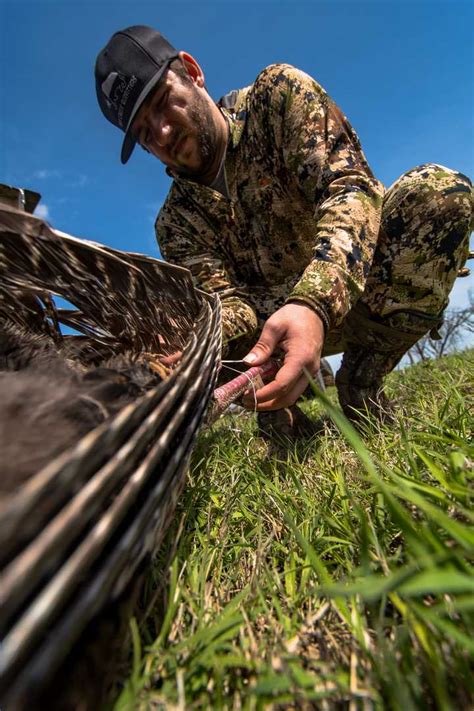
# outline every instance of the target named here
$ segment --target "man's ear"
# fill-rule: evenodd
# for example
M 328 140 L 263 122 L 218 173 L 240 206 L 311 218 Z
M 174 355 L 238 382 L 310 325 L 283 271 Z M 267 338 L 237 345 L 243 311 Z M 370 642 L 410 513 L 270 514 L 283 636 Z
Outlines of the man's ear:
M 192 80 L 196 85 L 200 87 L 204 87 L 205 83 L 204 73 L 202 69 L 199 64 L 193 56 L 186 52 L 180 51 L 178 55 L 182 62 L 185 68 Z

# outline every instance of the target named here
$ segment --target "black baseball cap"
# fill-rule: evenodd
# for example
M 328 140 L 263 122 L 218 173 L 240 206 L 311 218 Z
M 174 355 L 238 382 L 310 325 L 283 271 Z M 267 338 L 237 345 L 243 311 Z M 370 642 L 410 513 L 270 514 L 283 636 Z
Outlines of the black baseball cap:
M 136 142 L 130 131 L 131 125 L 140 107 L 154 88 L 171 62 L 178 57 L 178 52 L 159 31 L 147 26 L 132 26 L 114 34 L 98 56 L 95 67 L 96 88 L 99 105 L 106 118 L 126 133 L 121 152 L 121 162 L 125 164 L 133 152 Z

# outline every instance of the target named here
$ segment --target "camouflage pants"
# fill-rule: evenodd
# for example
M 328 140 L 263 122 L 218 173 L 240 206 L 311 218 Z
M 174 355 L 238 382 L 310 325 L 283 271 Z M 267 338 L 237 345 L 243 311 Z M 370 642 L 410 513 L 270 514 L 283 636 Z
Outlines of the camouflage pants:
M 383 203 L 379 241 L 363 295 L 347 316 L 340 328 L 329 332 L 325 344 L 324 354 L 328 355 L 344 351 L 348 343 L 378 348 L 383 351 L 397 350 L 404 352 L 424 334 L 442 323 L 442 315 L 458 272 L 467 259 L 473 215 L 473 194 L 471 181 L 462 174 L 435 164 L 425 164 L 406 172 L 387 190 Z

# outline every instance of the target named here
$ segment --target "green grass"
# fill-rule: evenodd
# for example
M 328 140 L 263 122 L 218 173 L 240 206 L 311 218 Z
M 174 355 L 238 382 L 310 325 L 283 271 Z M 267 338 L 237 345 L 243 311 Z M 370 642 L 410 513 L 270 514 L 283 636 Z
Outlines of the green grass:
M 316 418 L 324 413 L 333 419 L 321 435 L 285 450 L 272 448 L 257 436 L 254 416 L 228 416 L 201 436 L 173 529 L 163 550 L 175 549 L 170 561 L 161 554 L 147 588 L 151 611 L 139 628 L 133 621 L 133 670 L 114 709 L 260 709 L 264 708 L 333 709 L 466 709 L 473 706 L 472 674 L 474 614 L 472 496 L 473 469 L 474 357 L 473 351 L 391 374 L 388 392 L 400 405 L 396 427 L 373 426 L 360 438 L 339 412 L 333 388 L 326 397 L 306 402 L 305 409 Z

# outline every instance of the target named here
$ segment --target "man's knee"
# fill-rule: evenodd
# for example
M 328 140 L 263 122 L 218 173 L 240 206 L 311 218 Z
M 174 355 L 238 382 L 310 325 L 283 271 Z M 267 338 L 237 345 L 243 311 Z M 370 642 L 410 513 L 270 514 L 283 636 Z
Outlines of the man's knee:
M 382 228 L 394 250 L 415 247 L 418 251 L 418 261 L 429 262 L 439 256 L 447 256 L 452 268 L 457 270 L 467 256 L 468 240 L 473 210 L 473 194 L 471 181 L 463 174 L 436 164 L 426 164 L 413 169 L 402 175 L 387 192 L 384 202 L 382 214 Z
M 432 166 L 438 168 L 427 171 L 425 196 L 423 202 L 428 211 L 433 210 L 436 218 L 440 222 L 440 226 L 446 226 L 455 240 L 459 241 L 468 233 L 473 211 L 473 189 L 470 179 L 461 173 L 438 166 Z
M 472 184 L 469 178 L 461 173 L 436 164 L 425 164 L 412 169 L 401 176 L 388 190 L 384 201 L 383 216 L 388 217 L 396 212 L 403 219 L 421 223 L 425 221 L 434 219 L 444 224 L 448 221 L 460 221 L 465 225 L 469 225 L 473 210 L 473 191 Z

